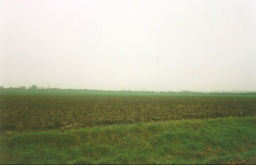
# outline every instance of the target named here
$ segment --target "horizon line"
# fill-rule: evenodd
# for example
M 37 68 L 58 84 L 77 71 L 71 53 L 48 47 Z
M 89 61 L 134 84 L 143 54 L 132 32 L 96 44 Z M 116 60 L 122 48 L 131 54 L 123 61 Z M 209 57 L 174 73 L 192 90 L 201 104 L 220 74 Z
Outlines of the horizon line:
M 94 91 L 117 92 L 146 92 L 161 93 L 159 92 L 168 93 L 256 93 L 256 90 L 215 90 L 211 91 L 205 90 L 206 91 L 194 90 L 141 90 L 123 89 L 119 90 L 103 89 L 97 89 L 79 88 L 69 88 L 51 87 L 44 87 L 36 86 L 36 88 L 32 88 L 32 86 L 26 87 L 27 86 L 11 87 L 12 86 L 8 87 L 0 86 L 0 89 L 4 89 L 6 90 L 11 89 L 28 90 L 52 90 L 50 89 L 59 90 L 83 90 Z

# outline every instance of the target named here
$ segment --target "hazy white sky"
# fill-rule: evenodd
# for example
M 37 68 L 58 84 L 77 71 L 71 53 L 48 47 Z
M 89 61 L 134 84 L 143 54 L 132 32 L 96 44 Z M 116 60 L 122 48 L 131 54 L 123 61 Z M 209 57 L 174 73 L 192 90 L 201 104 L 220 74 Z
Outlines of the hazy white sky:
M 256 0 L 250 0 L 0 0 L 0 86 L 8 87 L 29 86 L 33 84 L 46 87 L 48 84 L 52 87 L 117 90 L 174 90 L 213 91 L 256 90 Z

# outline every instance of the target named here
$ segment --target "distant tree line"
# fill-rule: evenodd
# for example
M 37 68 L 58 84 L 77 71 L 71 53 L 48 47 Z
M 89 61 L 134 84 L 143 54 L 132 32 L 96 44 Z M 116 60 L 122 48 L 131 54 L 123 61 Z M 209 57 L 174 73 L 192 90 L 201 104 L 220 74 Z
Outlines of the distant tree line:
M 32 90 L 41 89 L 50 89 L 50 88 L 49 85 L 47 88 L 43 87 L 38 87 L 38 86 L 34 84 L 28 87 L 28 88 L 25 86 L 15 87 L 11 87 L 5 88 L 4 86 L 0 86 L 0 89 L 28 89 Z M 52 88 L 51 89 L 55 89 L 56 88 Z

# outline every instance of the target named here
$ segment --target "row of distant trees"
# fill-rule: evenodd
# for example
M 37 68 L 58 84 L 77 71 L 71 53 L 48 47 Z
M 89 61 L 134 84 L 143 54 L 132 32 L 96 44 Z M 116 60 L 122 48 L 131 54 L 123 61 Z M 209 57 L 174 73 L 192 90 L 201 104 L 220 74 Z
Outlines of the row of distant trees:
M 28 88 L 25 86 L 16 87 L 12 87 L 6 88 L 2 86 L 0 86 L 0 89 L 30 89 L 34 90 L 39 89 L 50 89 L 49 85 L 47 88 L 43 87 L 38 87 L 38 86 L 34 84 L 28 87 Z

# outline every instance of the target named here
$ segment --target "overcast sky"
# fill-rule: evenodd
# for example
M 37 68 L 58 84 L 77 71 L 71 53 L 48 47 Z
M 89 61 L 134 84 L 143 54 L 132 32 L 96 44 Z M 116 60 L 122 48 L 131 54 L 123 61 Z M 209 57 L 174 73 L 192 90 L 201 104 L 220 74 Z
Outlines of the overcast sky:
M 30 86 L 34 84 L 45 87 L 74 88 L 116 90 L 156 90 L 177 91 L 181 90 L 202 91 L 218 91 L 251 90 L 256 91 L 256 0 L 250 0 L 110 0 L 0 0 L 0 86 L 9 87 Z

